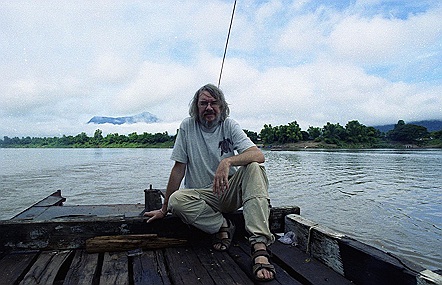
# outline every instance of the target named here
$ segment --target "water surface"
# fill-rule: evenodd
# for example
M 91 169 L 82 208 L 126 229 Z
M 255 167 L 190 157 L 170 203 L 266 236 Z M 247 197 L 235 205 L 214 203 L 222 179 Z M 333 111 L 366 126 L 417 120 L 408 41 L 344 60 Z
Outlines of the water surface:
M 442 150 L 309 150 L 280 152 L 265 151 L 266 165 L 270 183 L 270 194 L 273 206 L 299 206 L 304 217 L 400 256 L 411 260 L 431 269 L 442 268 L 442 189 L 442 178 L 440 171 L 442 164 Z M 94 204 L 144 203 L 144 190 L 151 184 L 157 188 L 165 188 L 173 162 L 169 160 L 171 149 L 0 149 L 0 219 L 7 219 L 59 189 L 67 200 L 66 205 Z

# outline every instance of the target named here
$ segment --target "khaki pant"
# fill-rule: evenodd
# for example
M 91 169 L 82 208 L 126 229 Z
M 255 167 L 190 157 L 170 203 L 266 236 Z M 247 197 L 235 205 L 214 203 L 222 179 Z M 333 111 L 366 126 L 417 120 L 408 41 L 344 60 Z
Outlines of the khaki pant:
M 169 199 L 168 208 L 175 215 L 181 218 L 182 221 L 210 234 L 213 234 L 218 232 L 223 222 L 223 213 L 233 212 L 242 207 L 245 221 L 245 227 L 250 236 L 249 240 L 252 245 L 258 242 L 262 242 L 268 245 L 274 242 L 275 238 L 270 232 L 268 223 L 270 211 L 269 206 L 268 183 L 265 168 L 257 163 L 253 163 L 239 168 L 237 172 L 229 179 L 229 190 L 224 192 L 221 196 L 214 195 L 212 189 L 182 189 L 174 192 Z

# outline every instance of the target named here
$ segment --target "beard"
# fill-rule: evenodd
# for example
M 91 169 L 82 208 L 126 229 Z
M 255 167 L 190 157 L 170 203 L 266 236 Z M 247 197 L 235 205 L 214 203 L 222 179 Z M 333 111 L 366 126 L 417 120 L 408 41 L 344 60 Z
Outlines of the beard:
M 211 115 L 216 113 L 213 112 L 206 112 L 202 115 L 203 116 L 199 115 L 199 120 L 200 122 L 205 128 L 210 129 L 214 128 L 215 127 L 219 124 L 221 120 L 221 116 L 218 114 L 215 119 L 216 120 L 211 121 L 207 121 L 205 118 L 206 115 Z

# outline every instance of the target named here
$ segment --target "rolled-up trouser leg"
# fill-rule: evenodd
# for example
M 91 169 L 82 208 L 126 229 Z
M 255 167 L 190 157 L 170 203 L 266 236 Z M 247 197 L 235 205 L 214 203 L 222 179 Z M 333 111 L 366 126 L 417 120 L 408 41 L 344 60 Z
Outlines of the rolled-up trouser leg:
M 231 194 L 240 192 L 242 203 L 246 229 L 250 236 L 249 240 L 251 244 L 262 242 L 269 246 L 276 239 L 270 231 L 268 222 L 270 214 L 268 188 L 268 180 L 266 174 L 265 168 L 257 163 L 251 163 L 248 165 L 240 168 L 235 174 L 229 182 L 232 192 Z M 222 201 L 221 205 L 225 204 Z

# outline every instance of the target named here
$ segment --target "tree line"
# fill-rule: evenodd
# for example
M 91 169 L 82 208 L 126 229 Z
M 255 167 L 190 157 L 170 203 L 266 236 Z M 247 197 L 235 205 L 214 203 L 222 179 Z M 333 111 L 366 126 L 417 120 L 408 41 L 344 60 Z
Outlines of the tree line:
M 295 121 L 288 124 L 274 127 L 266 124 L 259 134 L 247 131 L 246 132 L 252 140 L 259 141 L 264 145 L 281 145 L 306 141 L 312 141 L 340 147 L 361 147 L 370 148 L 391 147 L 395 144 L 412 144 L 420 146 L 429 146 L 442 147 L 442 130 L 429 133 L 426 127 L 412 124 L 406 124 L 403 120 L 399 120 L 394 129 L 384 133 L 373 127 L 368 127 L 355 120 L 348 122 L 344 127 L 338 123 L 334 124 L 329 122 L 321 128 L 311 126 L 305 131 L 301 130 L 299 124 Z
M 5 136 L 3 140 L 0 140 L 0 147 L 54 147 L 52 148 L 61 147 L 87 148 L 94 147 L 167 147 L 172 146 L 176 136 L 171 136 L 166 132 L 153 134 L 145 132 L 142 134 L 138 134 L 135 132 L 128 135 L 123 135 L 116 133 L 111 133 L 103 136 L 101 129 L 97 129 L 92 137 L 90 137 L 84 132 L 81 133 L 75 136 L 70 135 L 68 136 L 64 135 L 61 137 L 24 137 L 20 138 L 16 137 L 12 138 Z
M 384 133 L 373 127 L 368 127 L 353 119 L 343 126 L 338 123 L 334 124 L 329 122 L 322 127 L 309 127 L 306 131 L 302 130 L 296 120 L 285 125 L 275 126 L 265 124 L 263 128 L 259 133 L 248 130 L 244 130 L 251 140 L 264 146 L 283 145 L 305 141 L 311 141 L 321 143 L 325 147 L 329 146 L 340 147 L 359 147 L 370 148 L 391 147 L 395 144 L 414 144 L 420 146 L 429 146 L 442 147 L 442 130 L 429 133 L 425 127 L 412 124 L 406 124 L 403 120 L 399 120 L 394 129 Z M 170 135 L 166 132 L 151 134 L 146 132 L 142 134 L 132 133 L 128 135 L 113 133 L 103 136 L 102 131 L 98 128 L 92 137 L 83 132 L 75 136 L 49 137 L 34 137 L 10 138 L 6 136 L 0 142 L 0 147 L 172 147 L 176 137 Z

